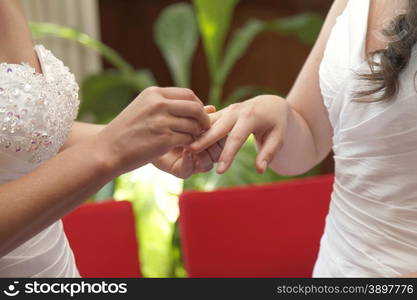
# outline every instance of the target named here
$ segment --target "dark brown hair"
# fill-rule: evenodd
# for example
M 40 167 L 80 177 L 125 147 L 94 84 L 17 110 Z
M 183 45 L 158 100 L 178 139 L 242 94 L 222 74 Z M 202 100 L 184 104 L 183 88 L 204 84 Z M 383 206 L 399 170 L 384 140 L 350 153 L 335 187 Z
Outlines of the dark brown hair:
M 372 102 L 392 99 L 398 93 L 399 87 L 399 75 L 407 65 L 411 57 L 413 47 L 417 41 L 417 0 L 409 0 L 409 6 L 406 12 L 394 18 L 388 28 L 383 28 L 382 33 L 389 42 L 386 48 L 375 51 L 369 54 L 367 58 L 371 69 L 370 73 L 359 75 L 360 79 L 364 80 L 371 85 L 369 89 L 357 92 L 358 101 L 365 102 Z M 375 59 L 378 55 L 380 58 L 379 62 Z M 380 95 L 376 96 L 377 92 Z

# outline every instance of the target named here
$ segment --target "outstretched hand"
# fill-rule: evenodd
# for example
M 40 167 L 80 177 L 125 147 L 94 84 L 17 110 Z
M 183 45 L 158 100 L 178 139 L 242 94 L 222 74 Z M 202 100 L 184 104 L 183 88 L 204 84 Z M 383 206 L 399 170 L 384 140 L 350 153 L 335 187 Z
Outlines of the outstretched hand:
M 264 173 L 269 164 L 282 146 L 283 134 L 286 130 L 288 107 L 284 99 L 274 96 L 259 96 L 241 103 L 234 104 L 222 110 L 210 115 L 212 124 L 210 129 L 193 143 L 191 144 L 190 149 L 193 153 L 200 153 L 222 139 L 226 139 L 224 147 L 219 158 L 219 162 L 217 168 L 217 172 L 221 174 L 227 171 L 230 167 L 234 158 L 249 136 L 253 132 L 259 147 L 259 152 L 256 159 L 256 168 L 259 173 Z

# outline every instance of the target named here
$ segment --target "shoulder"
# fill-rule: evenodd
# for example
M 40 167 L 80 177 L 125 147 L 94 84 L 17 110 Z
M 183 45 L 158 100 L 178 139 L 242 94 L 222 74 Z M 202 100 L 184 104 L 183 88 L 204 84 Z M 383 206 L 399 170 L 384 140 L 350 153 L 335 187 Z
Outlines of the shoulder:
M 34 67 L 38 71 L 41 69 L 35 53 L 33 50 L 33 46 L 32 37 L 22 8 L 19 1 L 0 1 L 0 62 L 17 63 L 26 62 Z

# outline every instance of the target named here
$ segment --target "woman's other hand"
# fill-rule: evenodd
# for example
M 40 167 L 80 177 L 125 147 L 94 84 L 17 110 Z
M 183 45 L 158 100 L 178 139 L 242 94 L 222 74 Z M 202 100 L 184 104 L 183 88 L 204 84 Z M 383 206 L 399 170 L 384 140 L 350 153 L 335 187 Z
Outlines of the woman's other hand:
M 285 136 L 289 107 L 285 100 L 276 96 L 264 95 L 239 103 L 234 104 L 214 114 L 212 127 L 189 147 L 195 153 L 199 153 L 211 146 L 218 141 L 226 137 L 225 144 L 219 159 L 219 163 L 217 169 L 217 173 L 223 173 L 227 171 L 231 165 L 234 158 L 251 133 L 253 133 L 259 146 L 259 152 L 256 161 L 256 168 L 259 173 L 263 173 L 281 147 Z

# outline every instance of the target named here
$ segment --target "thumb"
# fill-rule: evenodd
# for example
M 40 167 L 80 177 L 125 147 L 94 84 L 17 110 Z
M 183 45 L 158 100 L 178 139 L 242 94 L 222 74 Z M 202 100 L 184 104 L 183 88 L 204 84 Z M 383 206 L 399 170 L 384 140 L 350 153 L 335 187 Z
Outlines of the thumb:
M 268 166 L 272 161 L 277 153 L 282 147 L 282 138 L 281 131 L 277 129 L 277 130 L 272 131 L 266 136 L 257 156 L 256 161 L 256 168 L 259 174 L 263 174 L 266 170 Z

